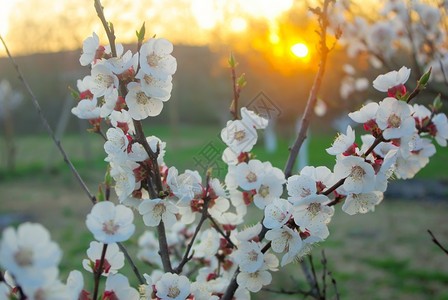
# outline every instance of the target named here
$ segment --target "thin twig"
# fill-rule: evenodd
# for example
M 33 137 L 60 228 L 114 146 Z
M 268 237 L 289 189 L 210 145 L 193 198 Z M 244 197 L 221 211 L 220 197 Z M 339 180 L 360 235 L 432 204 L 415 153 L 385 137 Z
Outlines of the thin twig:
M 335 295 L 337 300 L 340 300 L 340 296 L 338 290 L 336 281 L 332 275 L 332 272 L 330 271 L 328 271 L 328 275 L 331 279 L 331 281 L 333 285 L 335 291 Z
M 432 230 L 427 229 L 429 230 L 427 230 L 430 235 L 431 235 L 432 239 L 433 242 L 448 255 L 448 250 L 443 246 L 441 244 L 436 238 L 431 231 Z
M 103 244 L 103 247 L 99 264 L 98 268 L 94 273 L 94 291 L 92 300 L 97 300 L 98 296 L 99 284 L 101 276 L 103 272 L 103 268 L 105 257 L 106 252 L 107 250 L 108 244 Z
M 443 64 L 441 59 L 439 59 L 439 63 L 444 79 L 445 86 L 446 84 L 448 87 L 448 77 L 446 73 L 445 68 Z
M 198 235 L 203 223 L 207 218 L 208 214 L 207 209 L 208 209 L 209 199 L 205 199 L 204 202 L 201 218 L 196 228 L 192 238 L 188 245 L 186 249 L 183 258 L 175 270 L 174 268 L 174 272 L 178 274 L 182 272 L 183 266 L 192 258 L 189 254 L 195 240 L 197 236 Z
M 33 104 L 44 126 L 58 148 L 64 159 L 64 160 L 68 165 L 79 183 L 93 204 L 97 203 L 94 195 L 90 191 L 86 184 L 83 180 L 78 172 L 68 157 L 60 141 L 56 137 L 53 130 L 49 124 L 47 120 L 42 111 L 38 101 L 23 75 L 20 68 L 11 54 L 2 36 L 0 34 L 0 39 L 4 46 L 8 56 L 10 59 L 18 74 L 19 78 L 26 89 L 31 98 Z
M 216 222 L 213 217 L 209 214 L 207 214 L 208 219 L 211 221 L 212 225 L 213 228 L 218 231 L 218 232 L 232 247 L 233 248 L 238 248 L 234 244 L 230 239 L 228 235 L 225 234 Z
M 323 286 L 322 289 L 323 299 L 326 299 L 326 282 L 327 264 L 327 260 L 325 256 L 325 251 L 323 250 L 321 251 L 322 255 L 322 259 L 321 262 L 323 266 L 322 279 Z
M 124 255 L 130 264 L 134 272 L 137 277 L 140 284 L 144 284 L 145 282 L 142 277 L 137 267 L 134 263 L 127 250 L 121 242 L 117 242 L 117 244 L 120 249 L 124 254 Z
M 312 291 L 317 299 L 322 299 L 321 294 L 320 296 L 320 291 L 319 284 L 317 278 L 317 276 L 315 270 L 314 264 L 312 259 L 312 255 L 310 253 L 308 257 L 310 265 L 314 283 L 314 287 Z

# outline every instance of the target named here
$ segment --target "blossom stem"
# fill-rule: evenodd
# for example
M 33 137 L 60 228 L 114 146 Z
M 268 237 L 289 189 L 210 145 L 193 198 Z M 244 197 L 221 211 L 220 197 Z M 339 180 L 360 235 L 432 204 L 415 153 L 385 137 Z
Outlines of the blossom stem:
M 144 284 L 145 282 L 142 277 L 137 267 L 134 263 L 127 250 L 123 245 L 121 242 L 117 242 L 117 244 L 120 249 L 124 254 L 124 255 L 130 264 L 140 284 Z
M 108 244 L 103 244 L 103 247 L 101 256 L 98 269 L 94 271 L 94 291 L 92 300 L 97 300 L 99 287 L 99 283 L 100 281 L 101 275 L 103 272 L 103 267 L 105 256 L 107 250 Z
M 30 96 L 33 104 L 45 128 L 52 138 L 54 142 L 58 148 L 64 159 L 64 160 L 68 165 L 79 183 L 93 204 L 97 203 L 96 202 L 96 197 L 92 194 L 84 181 L 70 160 L 63 147 L 60 141 L 56 137 L 53 130 L 49 124 L 47 120 L 42 111 L 38 101 L 30 87 L 24 77 L 18 65 L 15 61 L 10 52 L 2 36 L 0 34 L 0 39 L 4 46 L 8 56 L 16 70 L 22 83 Z

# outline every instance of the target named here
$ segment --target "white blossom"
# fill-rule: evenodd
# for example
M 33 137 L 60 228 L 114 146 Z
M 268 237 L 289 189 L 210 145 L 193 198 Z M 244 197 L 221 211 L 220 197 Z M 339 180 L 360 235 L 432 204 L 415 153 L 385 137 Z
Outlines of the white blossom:
M 141 120 L 146 118 L 150 116 L 152 117 L 156 116 L 160 114 L 163 108 L 163 102 L 157 98 L 153 98 L 149 96 L 142 90 L 142 86 L 138 83 L 134 82 L 130 82 L 127 87 L 128 88 L 128 92 L 125 99 L 127 105 L 129 109 L 129 113 L 133 119 L 137 120 Z
M 106 300 L 124 299 L 129 300 L 139 300 L 140 298 L 139 292 L 135 288 L 130 287 L 128 279 L 124 275 L 116 273 L 118 274 L 113 274 L 109 275 L 106 281 L 105 286 L 105 290 L 103 299 Z
M 154 199 L 146 199 L 139 205 L 138 209 L 140 213 L 143 217 L 143 220 L 146 226 L 158 226 L 161 220 L 164 222 L 165 226 L 169 227 L 173 225 L 176 221 L 176 217 L 175 215 L 178 211 L 177 207 L 168 200 L 158 198 Z
M 179 300 L 186 299 L 190 293 L 191 286 L 190 282 L 187 277 L 171 273 L 166 273 L 156 282 L 155 286 L 157 291 L 156 296 L 162 300 Z
M 25 286 L 32 288 L 42 286 L 45 282 L 54 281 L 58 273 L 57 265 L 61 259 L 62 253 L 58 245 L 50 239 L 50 235 L 47 229 L 41 225 L 36 223 L 23 223 L 16 229 L 9 227 L 3 231 L 2 238 L 0 245 L 0 265 L 14 276 L 15 281 L 18 285 Z
M 124 265 L 124 255 L 119 249 L 118 245 L 116 243 L 112 243 L 108 245 L 103 264 L 104 268 L 102 274 L 103 276 L 107 276 L 110 274 L 114 274 L 118 272 Z M 94 269 L 98 267 L 99 262 L 101 258 L 103 246 L 105 244 L 94 241 L 90 243 L 90 247 L 87 249 L 87 253 L 88 259 L 84 259 L 82 262 L 84 269 L 88 271 L 93 273 Z
M 258 137 L 256 130 L 251 123 L 247 123 L 240 120 L 236 120 L 232 121 L 228 121 L 226 127 L 222 129 L 221 134 L 221 138 L 224 142 L 231 150 L 239 155 L 242 152 L 248 152 L 252 149 L 256 142 Z
M 91 211 L 87 216 L 86 223 L 88 229 L 93 233 L 96 240 L 100 242 L 109 244 L 110 243 L 126 241 L 135 231 L 135 227 L 133 223 L 133 214 L 131 209 L 121 205 L 114 206 L 116 205 L 109 201 L 103 201 L 94 205 Z
M 383 92 L 387 92 L 389 89 L 398 85 L 406 83 L 410 75 L 411 70 L 403 66 L 399 71 L 392 71 L 385 74 L 379 75 L 373 82 L 373 87 L 379 91 Z

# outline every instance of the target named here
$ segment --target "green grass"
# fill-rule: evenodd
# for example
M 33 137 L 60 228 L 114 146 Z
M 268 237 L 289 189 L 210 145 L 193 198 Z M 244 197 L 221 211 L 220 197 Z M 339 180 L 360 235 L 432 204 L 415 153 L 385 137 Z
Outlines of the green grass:
M 215 147 L 218 152 L 214 161 L 220 162 L 220 166 L 225 168 L 220 158 L 225 146 L 220 137 L 220 127 L 193 126 L 187 125 L 174 130 L 168 126 L 158 126 L 144 128 L 147 135 L 155 135 L 167 143 L 165 161 L 168 166 L 176 166 L 179 170 L 190 169 L 197 169 L 200 173 L 205 174 L 206 168 L 196 162 L 204 160 L 201 155 L 201 151 L 211 144 Z M 70 172 L 63 161 L 62 157 L 47 134 L 28 136 L 18 136 L 15 140 L 17 152 L 16 168 L 13 173 L 5 169 L 5 156 L 0 165 L 0 178 L 4 180 L 38 174 L 44 170 L 51 175 L 51 172 L 58 174 Z M 98 135 L 86 133 L 84 134 L 67 134 L 61 138 L 61 142 L 69 157 L 82 175 L 89 176 L 93 170 L 104 172 L 107 164 L 104 160 L 105 154 L 103 148 L 104 142 Z M 326 166 L 332 170 L 335 163 L 335 157 L 326 153 L 325 149 L 331 145 L 335 136 L 328 134 L 312 134 L 309 140 L 309 159 L 308 164 L 312 166 Z M 287 140 L 279 138 L 277 149 L 274 153 L 268 153 L 264 147 L 262 132 L 260 138 L 252 151 L 259 160 L 271 162 L 274 166 L 283 169 L 289 154 L 288 148 L 293 144 L 293 138 Z M 437 152 L 430 160 L 429 164 L 417 174 L 415 178 L 438 179 L 448 179 L 448 174 L 445 167 L 448 162 L 448 149 L 436 145 Z

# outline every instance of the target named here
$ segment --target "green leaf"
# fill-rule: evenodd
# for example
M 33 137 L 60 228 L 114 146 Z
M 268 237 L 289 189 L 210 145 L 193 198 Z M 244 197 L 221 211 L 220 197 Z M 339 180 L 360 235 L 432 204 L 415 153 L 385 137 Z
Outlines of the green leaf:
M 247 83 L 245 79 L 245 73 L 244 73 L 238 78 L 237 83 L 240 87 L 244 87 L 246 84 Z
M 424 73 L 418 81 L 418 84 L 419 88 L 425 88 L 425 87 L 428 82 L 431 74 L 432 68 L 431 66 L 430 69 L 425 73 Z
M 235 68 L 238 64 L 235 60 L 235 59 L 232 52 L 230 54 L 230 59 L 229 57 L 228 62 L 230 66 L 230 67 Z
M 105 200 L 104 192 L 103 191 L 101 185 L 99 185 L 98 190 L 97 197 L 96 195 L 97 202 L 100 202 Z
M 434 111 L 439 111 L 442 107 L 441 95 L 439 93 L 434 100 L 432 106 Z
M 139 42 L 142 42 L 144 40 L 145 36 L 145 22 L 141 25 L 140 31 L 136 31 L 137 37 Z
M 106 186 L 111 186 L 112 184 L 112 178 L 110 174 L 110 166 L 108 166 L 107 169 L 105 176 L 105 182 L 104 182 Z

